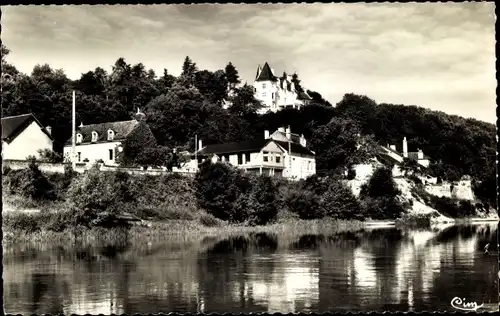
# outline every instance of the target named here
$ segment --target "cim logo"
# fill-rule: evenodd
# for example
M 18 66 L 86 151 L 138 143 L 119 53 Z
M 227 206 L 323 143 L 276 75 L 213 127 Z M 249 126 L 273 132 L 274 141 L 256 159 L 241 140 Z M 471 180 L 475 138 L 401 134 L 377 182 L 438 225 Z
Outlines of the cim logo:
M 455 308 L 456 309 L 466 311 L 475 311 L 483 306 L 484 304 L 479 305 L 475 302 L 465 302 L 465 298 L 462 299 L 458 297 L 454 297 L 451 301 L 451 306 Z

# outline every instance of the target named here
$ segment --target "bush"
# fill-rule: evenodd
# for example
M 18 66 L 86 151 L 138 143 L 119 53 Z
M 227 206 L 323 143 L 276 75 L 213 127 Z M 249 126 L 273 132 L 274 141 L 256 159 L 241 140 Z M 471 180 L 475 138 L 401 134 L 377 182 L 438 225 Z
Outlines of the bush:
M 130 193 L 128 188 L 130 184 L 128 174 L 126 176 L 122 173 L 116 173 L 100 172 L 96 166 L 93 166 L 83 177 L 75 179 L 71 184 L 68 191 L 68 197 L 75 212 L 73 224 L 89 225 L 92 221 L 96 219 L 98 213 L 105 212 L 109 214 L 120 214 L 125 208 L 134 197 L 126 195 Z
M 307 190 L 291 190 L 285 199 L 285 203 L 291 213 L 298 214 L 300 219 L 314 219 L 323 218 L 325 215 L 324 209 L 320 206 L 320 199 L 318 195 L 311 191 Z
M 362 220 L 361 207 L 359 202 L 350 189 L 340 181 L 332 181 L 326 192 L 322 195 L 322 207 L 325 211 L 325 215 L 338 219 L 353 219 Z
M 368 183 L 362 186 L 360 195 L 362 199 L 362 208 L 365 216 L 375 219 L 394 219 L 400 216 L 405 210 L 406 206 L 399 201 L 398 196 L 401 193 L 393 179 L 391 170 L 387 168 L 383 167 L 376 170 L 373 174 Z
M 264 225 L 276 220 L 279 208 L 281 204 L 280 198 L 278 196 L 278 189 L 272 178 L 268 176 L 264 176 L 260 175 L 252 178 L 250 183 L 251 187 L 246 194 L 242 194 L 237 201 L 237 205 L 235 207 L 235 214 L 239 214 L 243 215 L 250 225 Z
M 248 201 L 244 201 L 245 197 L 239 197 L 243 194 L 246 194 L 250 188 L 249 179 L 242 174 L 240 170 L 236 170 L 234 167 L 221 163 L 214 163 L 206 162 L 200 169 L 195 178 L 197 193 L 197 198 L 200 206 L 215 217 L 223 220 L 238 221 L 244 220 L 235 210 L 235 203 L 239 198 L 238 205 L 245 205 Z
M 54 188 L 52 184 L 39 169 L 34 159 L 32 160 L 27 169 L 13 170 L 8 172 L 8 175 L 5 176 L 2 182 L 10 193 L 19 195 L 36 201 L 47 200 L 54 200 L 55 196 L 54 192 Z

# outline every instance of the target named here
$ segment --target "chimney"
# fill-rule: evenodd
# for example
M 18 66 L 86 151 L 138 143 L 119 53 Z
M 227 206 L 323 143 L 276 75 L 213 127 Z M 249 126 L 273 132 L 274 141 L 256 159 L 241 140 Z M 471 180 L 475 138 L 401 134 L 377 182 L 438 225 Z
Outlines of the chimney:
M 403 157 L 406 158 L 408 157 L 408 148 L 407 141 L 406 137 L 404 137 L 403 142 Z
M 300 144 L 304 147 L 306 147 L 306 140 L 303 134 L 301 134 L 300 139 Z
M 141 112 L 139 108 L 137 108 L 137 114 L 136 112 L 135 117 L 137 121 L 141 121 L 145 120 L 145 114 Z
M 264 137 L 265 139 L 269 139 L 270 138 L 270 134 L 269 130 L 265 130 L 264 133 Z
M 203 146 L 201 138 L 198 142 L 198 150 L 200 150 L 204 147 Z
M 395 145 L 391 145 L 389 146 L 391 150 L 396 151 L 396 146 Z
M 81 124 L 80 123 L 79 127 L 84 127 L 84 125 L 82 121 Z
M 286 138 L 287 136 L 288 140 L 291 140 L 291 129 L 289 125 L 286 129 L 285 134 L 286 132 Z
M 49 135 L 50 134 L 51 136 L 52 131 L 52 127 L 50 126 L 48 126 L 45 128 Z
M 422 150 L 420 149 L 418 149 L 417 158 L 417 159 L 421 160 L 419 159 L 424 159 L 424 155 Z

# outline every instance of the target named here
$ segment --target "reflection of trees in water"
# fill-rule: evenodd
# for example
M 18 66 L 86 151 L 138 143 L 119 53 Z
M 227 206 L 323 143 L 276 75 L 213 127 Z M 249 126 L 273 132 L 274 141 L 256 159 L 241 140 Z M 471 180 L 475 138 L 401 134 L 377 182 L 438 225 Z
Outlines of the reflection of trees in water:
M 30 280 L 32 295 L 32 303 L 31 310 L 35 313 L 42 313 L 59 314 L 63 312 L 63 302 L 59 299 L 63 294 L 67 294 L 67 284 L 64 280 L 62 283 L 58 281 L 58 277 L 56 274 L 48 273 L 33 273 Z
M 257 276 L 265 280 L 270 278 L 274 270 L 275 260 L 266 261 L 263 265 L 256 266 L 253 260 L 248 259 L 255 254 L 263 255 L 275 252 L 278 246 L 277 236 L 263 233 L 256 233 L 247 235 L 230 238 L 220 241 L 202 254 L 198 260 L 198 274 L 200 286 L 200 290 L 205 302 L 205 311 L 210 312 L 224 312 L 233 310 L 237 310 L 243 312 L 265 312 L 267 307 L 256 305 L 251 295 L 252 291 L 251 285 L 248 281 L 249 275 Z

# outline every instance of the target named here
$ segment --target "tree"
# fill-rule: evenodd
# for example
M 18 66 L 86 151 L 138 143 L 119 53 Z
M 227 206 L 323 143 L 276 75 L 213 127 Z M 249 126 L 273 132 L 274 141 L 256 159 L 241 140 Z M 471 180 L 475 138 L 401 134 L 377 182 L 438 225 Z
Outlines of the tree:
M 301 85 L 300 84 L 301 80 L 299 80 L 297 72 L 292 75 L 292 79 L 291 81 L 293 82 L 298 93 L 300 93 L 304 91 Z
M 201 129 L 204 119 L 203 97 L 194 86 L 188 87 L 176 83 L 170 89 L 166 95 L 160 95 L 148 103 L 145 112 L 148 118 L 148 123 L 158 142 L 158 144 L 173 147 L 185 146 Z
M 334 117 L 328 124 L 321 126 L 314 131 L 310 142 L 312 149 L 316 151 L 316 156 L 318 169 L 324 169 L 342 173 L 346 167 L 365 162 L 370 158 L 375 156 L 377 146 L 371 136 L 361 136 L 359 127 L 354 121 L 341 117 Z
M 263 107 L 260 101 L 255 98 L 253 87 L 245 84 L 243 87 L 236 89 L 235 94 L 231 99 L 231 105 L 228 110 L 233 114 L 239 116 L 243 116 L 249 114 L 253 114 Z
M 403 160 L 402 164 L 400 166 L 401 171 L 403 171 L 405 176 L 409 173 L 407 172 L 411 172 L 411 174 L 420 174 L 421 170 L 421 167 L 415 159 L 407 158 L 405 157 Z
M 198 200 L 201 207 L 214 216 L 222 220 L 239 221 L 243 220 L 242 215 L 235 211 L 234 204 L 240 197 L 244 193 L 249 189 L 249 180 L 241 174 L 241 170 L 238 170 L 231 166 L 221 163 L 217 163 L 213 164 L 208 161 L 202 165 L 195 178 Z
M 225 75 L 227 79 L 230 89 L 233 89 L 237 87 L 235 86 L 242 82 L 239 80 L 239 75 L 237 70 L 231 62 L 230 62 L 226 65 L 225 70 Z
M 127 166 L 143 166 L 153 164 L 157 164 L 158 155 L 162 154 L 161 150 L 156 150 L 157 144 L 155 138 L 148 125 L 144 122 L 139 122 L 139 123 L 123 142 L 122 145 L 122 151 L 118 150 L 117 157 L 117 161 L 120 165 Z
M 179 79 L 181 84 L 185 86 L 191 86 L 195 84 L 195 77 L 196 73 L 198 70 L 196 65 L 197 64 L 193 62 L 189 56 L 186 56 L 186 57 L 183 63 L 181 75 Z
M 219 70 L 214 73 L 207 70 L 203 70 L 195 73 L 195 86 L 204 97 L 207 102 L 216 104 L 221 105 L 223 101 L 227 98 L 227 80 L 224 71 Z

